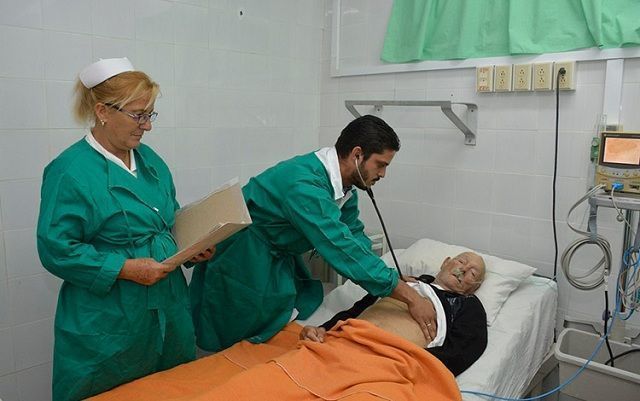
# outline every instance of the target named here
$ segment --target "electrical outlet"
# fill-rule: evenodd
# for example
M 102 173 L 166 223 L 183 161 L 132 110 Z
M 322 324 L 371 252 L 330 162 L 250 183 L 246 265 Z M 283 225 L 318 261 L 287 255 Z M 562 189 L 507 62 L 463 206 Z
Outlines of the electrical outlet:
M 510 92 L 512 89 L 512 65 L 496 65 L 495 68 L 495 92 Z
M 552 90 L 553 85 L 552 84 L 553 66 L 553 62 L 546 62 L 544 63 L 538 63 L 534 64 L 533 87 L 535 91 L 548 91 Z
M 556 62 L 554 65 L 553 81 L 555 90 L 556 77 L 560 68 L 565 68 L 565 74 L 560 76 L 559 84 L 558 86 L 560 90 L 576 90 L 576 61 L 563 61 L 561 62 Z
M 513 91 L 531 91 L 531 80 L 532 64 L 514 64 L 513 67 Z
M 493 92 L 494 88 L 493 82 L 494 74 L 494 66 L 484 66 L 482 67 L 477 67 L 476 72 L 476 92 Z

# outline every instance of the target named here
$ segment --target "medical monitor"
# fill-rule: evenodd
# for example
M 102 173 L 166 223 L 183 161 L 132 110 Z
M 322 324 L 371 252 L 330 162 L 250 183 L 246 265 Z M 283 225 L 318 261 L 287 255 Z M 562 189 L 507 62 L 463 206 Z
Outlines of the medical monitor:
M 616 191 L 621 192 L 640 194 L 640 132 L 602 132 L 600 139 L 600 147 L 598 164 L 596 168 L 595 181 L 596 185 L 604 184 L 605 190 L 609 191 L 616 185 Z
M 603 132 L 602 136 L 600 158 L 599 163 L 601 166 L 616 167 L 628 169 L 636 169 L 640 168 L 640 133 L 627 133 Z

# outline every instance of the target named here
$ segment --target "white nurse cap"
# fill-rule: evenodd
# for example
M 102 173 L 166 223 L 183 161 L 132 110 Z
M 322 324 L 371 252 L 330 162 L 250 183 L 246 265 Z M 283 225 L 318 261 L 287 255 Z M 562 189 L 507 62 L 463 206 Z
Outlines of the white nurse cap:
M 128 59 L 127 57 L 122 58 L 118 58 L 102 59 L 88 66 L 81 71 L 78 77 L 85 87 L 89 89 L 120 73 L 130 71 L 134 71 L 134 67 Z

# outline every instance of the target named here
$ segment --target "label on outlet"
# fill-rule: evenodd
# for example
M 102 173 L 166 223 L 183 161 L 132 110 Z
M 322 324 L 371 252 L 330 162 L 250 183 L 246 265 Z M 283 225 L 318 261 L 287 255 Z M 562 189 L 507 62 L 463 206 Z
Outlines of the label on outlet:
M 493 92 L 494 88 L 493 84 L 494 72 L 494 66 L 484 66 L 482 67 L 477 67 L 476 72 L 476 88 L 477 92 Z

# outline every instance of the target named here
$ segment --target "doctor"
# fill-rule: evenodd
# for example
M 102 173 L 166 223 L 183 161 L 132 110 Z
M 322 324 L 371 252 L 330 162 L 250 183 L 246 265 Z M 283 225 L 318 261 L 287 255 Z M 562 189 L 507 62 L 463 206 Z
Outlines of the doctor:
M 406 303 L 413 318 L 418 322 L 426 337 L 434 338 L 436 333 L 435 312 L 431 303 L 398 278 L 396 271 L 387 267 L 371 250 L 370 242 L 363 232 L 364 226 L 358 218 L 358 199 L 355 187 L 365 189 L 382 178 L 400 145 L 396 133 L 381 119 L 368 115 L 353 120 L 342 132 L 334 147 L 325 148 L 281 162 L 250 180 L 242 190 L 254 224 L 219 244 L 216 258 L 196 266 L 190 286 L 194 322 L 198 346 L 209 351 L 218 351 L 244 339 L 254 342 L 266 341 L 280 330 L 293 318 L 306 319 L 319 306 L 323 297 L 321 282 L 312 279 L 300 255 L 314 248 L 338 272 L 361 286 L 373 296 L 390 296 Z
M 53 368 L 53 399 L 57 401 L 83 399 L 139 377 L 195 359 L 195 341 L 186 282 L 181 270 L 158 263 L 177 251 L 171 232 L 176 208 L 175 189 L 169 169 L 159 156 L 141 141 L 145 132 L 150 131 L 155 118 L 154 103 L 160 87 L 144 73 L 135 71 L 127 58 L 99 60 L 82 71 L 76 84 L 75 114 L 78 120 L 93 125 L 85 137 L 68 148 L 47 166 L 44 172 L 37 237 L 39 255 L 44 267 L 62 280 L 55 320 L 55 338 Z M 212 257 L 213 249 L 194 258 L 191 262 L 199 262 Z

